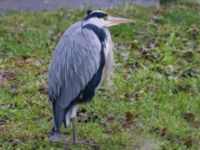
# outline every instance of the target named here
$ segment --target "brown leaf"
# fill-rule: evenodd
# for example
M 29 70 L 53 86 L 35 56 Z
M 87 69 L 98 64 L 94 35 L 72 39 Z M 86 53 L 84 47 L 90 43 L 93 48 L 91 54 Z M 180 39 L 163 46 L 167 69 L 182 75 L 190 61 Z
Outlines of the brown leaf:
M 126 114 L 125 115 L 127 124 L 129 125 L 133 123 L 134 117 L 132 113 L 130 112 L 126 112 Z
M 134 94 L 132 93 L 125 93 L 125 95 L 124 96 L 128 99 L 134 98 Z
M 41 62 L 38 60 L 34 58 L 26 57 L 21 57 L 23 58 L 18 58 L 16 61 L 18 65 L 23 65 L 28 64 L 37 66 L 41 66 Z
M 98 116 L 91 112 L 87 112 L 86 109 L 82 108 L 83 109 L 78 110 L 77 115 L 79 123 L 80 122 L 86 122 L 84 123 L 89 122 L 93 122 L 100 121 L 100 118 Z
M 120 117 L 117 118 L 117 120 L 123 127 L 127 128 L 132 127 L 129 125 L 133 124 L 134 120 L 136 116 L 136 115 L 128 111 L 129 112 L 126 112 L 124 116 Z
M 6 85 L 4 84 L 9 80 L 11 80 L 14 76 L 15 75 L 14 72 L 10 71 L 6 71 L 0 70 L 0 86 Z
M 190 112 L 186 112 L 183 114 L 183 118 L 189 123 L 191 123 L 189 124 L 196 128 L 200 128 L 200 120 L 197 119 L 199 118 L 196 118 L 194 114 Z
M 124 96 L 128 99 L 131 100 L 136 100 L 136 101 L 140 99 L 138 98 L 142 95 L 143 91 L 144 90 L 139 90 L 133 93 L 128 92 L 127 94 L 126 92 Z
M 2 86 L 6 83 L 6 79 L 1 76 L 0 77 L 0 86 Z
M 142 95 L 143 91 L 144 90 L 138 90 L 140 91 L 136 91 L 134 94 L 134 98 L 135 100 L 139 100 L 139 97 Z
M 83 109 L 78 110 L 77 115 L 79 123 L 80 122 L 86 122 L 88 118 L 88 113 L 87 115 L 86 109 L 82 108 Z
M 48 116 L 50 117 L 47 117 L 47 120 L 48 122 L 52 120 L 52 116 Z
M 42 85 L 40 85 L 38 89 L 40 93 L 47 95 L 48 93 L 48 88 L 46 84 Z
M 161 136 L 166 137 L 168 135 L 168 131 L 167 128 L 163 128 L 162 130 L 161 128 Z
M 188 122 L 190 122 L 190 123 L 195 121 L 195 117 L 193 113 L 189 112 L 185 112 L 183 115 L 184 119 Z
M 109 116 L 111 117 L 107 118 L 107 122 L 112 123 L 116 120 L 115 119 L 114 116 Z
M 197 143 L 197 141 L 196 140 L 192 138 L 189 138 L 184 141 L 184 145 L 188 146 L 186 147 L 188 148 L 193 147 L 191 146 Z

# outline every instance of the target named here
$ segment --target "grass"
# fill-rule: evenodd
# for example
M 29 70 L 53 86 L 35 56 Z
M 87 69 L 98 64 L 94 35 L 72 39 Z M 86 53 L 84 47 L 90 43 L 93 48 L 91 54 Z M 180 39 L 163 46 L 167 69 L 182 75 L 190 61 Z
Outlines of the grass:
M 189 2 L 184 3 L 168 4 L 161 7 L 159 11 L 154 8 L 131 7 L 116 8 L 105 10 L 114 16 L 126 17 L 137 21 L 134 25 L 124 25 L 110 28 L 115 45 L 115 69 L 113 77 L 113 87 L 102 86 L 100 91 L 96 95 L 92 102 L 80 106 L 78 118 L 78 132 L 81 139 L 89 139 L 97 144 L 100 149 L 143 149 L 147 148 L 168 150 L 171 149 L 190 149 L 195 150 L 200 147 L 200 67 L 200 6 Z M 48 141 L 48 136 L 50 132 L 52 123 L 51 113 L 51 109 L 48 104 L 48 99 L 45 93 L 45 86 L 47 79 L 48 66 L 53 52 L 57 42 L 64 31 L 74 22 L 80 20 L 83 16 L 85 10 L 69 10 L 61 9 L 53 12 L 27 13 L 7 13 L 0 16 L 0 126 L 0 149 L 62 149 L 66 148 L 66 144 L 61 142 L 53 143 Z M 71 149 L 95 149 L 90 145 L 85 145 L 75 146 L 71 144 Z M 62 128 L 62 132 L 72 137 L 72 131 L 71 127 L 67 129 Z

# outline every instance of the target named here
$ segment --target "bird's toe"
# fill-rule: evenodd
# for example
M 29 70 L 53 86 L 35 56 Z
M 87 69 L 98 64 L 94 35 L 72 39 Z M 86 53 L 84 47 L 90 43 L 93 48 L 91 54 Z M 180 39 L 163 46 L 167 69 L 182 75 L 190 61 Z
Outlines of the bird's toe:
M 52 134 L 49 136 L 49 140 L 54 142 L 59 141 L 60 141 L 60 137 L 59 134 Z

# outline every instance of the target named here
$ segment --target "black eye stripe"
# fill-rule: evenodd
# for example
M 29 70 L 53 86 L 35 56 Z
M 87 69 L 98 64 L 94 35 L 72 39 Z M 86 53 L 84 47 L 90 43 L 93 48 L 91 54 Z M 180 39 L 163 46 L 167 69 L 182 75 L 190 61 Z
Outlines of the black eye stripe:
M 93 12 L 92 10 L 88 10 L 87 12 L 87 16 L 88 15 Z
M 87 20 L 94 17 L 100 18 L 104 18 L 108 16 L 109 15 L 102 12 L 93 12 L 89 14 L 85 17 L 85 20 Z

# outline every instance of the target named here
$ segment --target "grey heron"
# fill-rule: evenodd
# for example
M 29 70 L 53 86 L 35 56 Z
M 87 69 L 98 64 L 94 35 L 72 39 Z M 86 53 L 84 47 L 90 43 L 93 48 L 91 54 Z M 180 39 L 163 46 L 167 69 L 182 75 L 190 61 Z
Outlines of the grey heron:
M 94 97 L 95 93 L 103 80 L 108 79 L 112 71 L 113 62 L 113 58 L 112 41 L 110 33 L 108 27 L 120 24 L 127 23 L 132 23 L 133 21 L 129 19 L 111 17 L 106 13 L 102 11 L 97 10 L 93 11 L 89 10 L 84 18 L 84 19 L 74 24 L 68 28 L 60 39 L 58 44 L 54 52 L 52 60 L 50 64 L 49 71 L 48 83 L 49 87 L 48 92 L 49 99 L 52 105 L 53 109 L 53 124 L 52 133 L 50 137 L 51 140 L 57 140 L 59 137 L 59 130 L 63 122 L 66 128 L 69 126 L 70 120 L 72 121 L 73 135 L 73 141 L 76 145 L 78 142 L 75 118 L 76 119 L 77 104 L 90 101 Z

